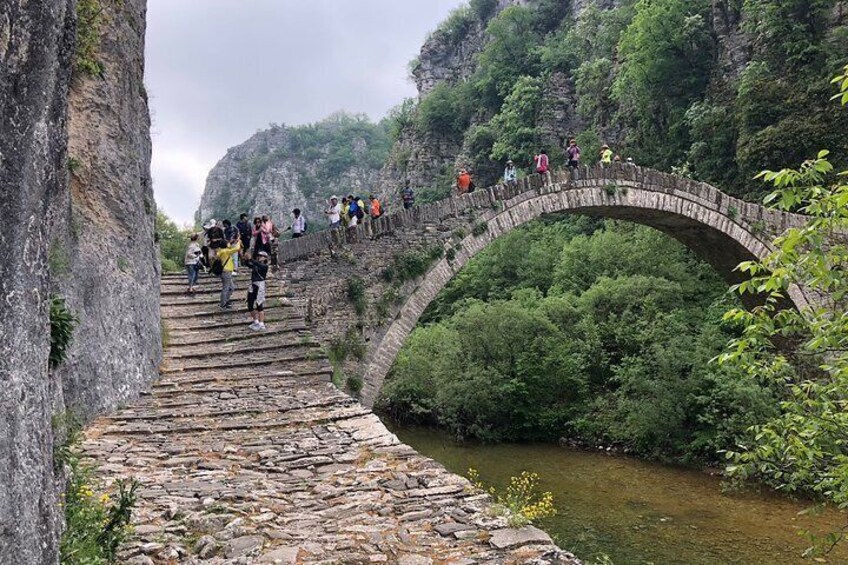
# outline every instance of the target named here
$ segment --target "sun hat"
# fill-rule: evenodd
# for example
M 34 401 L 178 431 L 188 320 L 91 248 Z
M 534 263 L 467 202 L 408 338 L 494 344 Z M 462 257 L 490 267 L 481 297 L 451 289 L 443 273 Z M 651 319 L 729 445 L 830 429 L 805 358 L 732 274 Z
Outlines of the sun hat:
M 259 251 L 258 253 L 258 257 L 269 257 L 269 254 L 265 251 Z

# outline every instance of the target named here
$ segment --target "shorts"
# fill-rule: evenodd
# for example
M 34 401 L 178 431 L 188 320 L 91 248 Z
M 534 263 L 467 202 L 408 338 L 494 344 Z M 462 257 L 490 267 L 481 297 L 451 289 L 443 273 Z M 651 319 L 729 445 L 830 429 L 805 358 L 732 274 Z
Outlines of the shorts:
M 357 226 L 359 221 L 357 215 L 356 217 L 355 215 L 351 217 L 349 222 L 348 227 L 355 227 Z
M 266 285 L 265 281 L 261 281 L 257 282 L 253 282 L 247 296 L 248 310 L 250 312 L 256 311 L 261 312 L 264 310 L 264 304 L 266 296 Z
M 568 163 L 568 167 L 573 168 L 578 168 L 579 166 L 579 161 L 575 160 L 569 160 Z

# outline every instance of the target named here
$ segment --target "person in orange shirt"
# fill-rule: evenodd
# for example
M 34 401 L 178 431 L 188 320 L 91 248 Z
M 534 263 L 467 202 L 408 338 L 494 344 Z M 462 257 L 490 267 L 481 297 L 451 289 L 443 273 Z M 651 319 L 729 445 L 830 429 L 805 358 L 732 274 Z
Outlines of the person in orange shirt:
M 372 219 L 378 218 L 383 215 L 382 208 L 381 204 L 377 198 L 373 194 L 369 195 L 370 207 L 370 215 Z
M 469 193 L 473 184 L 472 178 L 470 174 L 466 169 L 462 169 L 457 179 L 456 185 L 458 192 L 459 196 Z

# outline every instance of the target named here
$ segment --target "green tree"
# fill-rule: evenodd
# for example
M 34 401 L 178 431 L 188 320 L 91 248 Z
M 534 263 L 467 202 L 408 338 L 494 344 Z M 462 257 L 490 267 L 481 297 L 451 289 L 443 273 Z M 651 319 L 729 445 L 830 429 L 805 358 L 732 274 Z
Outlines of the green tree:
M 804 212 L 809 218 L 803 227 L 791 229 L 774 241 L 774 251 L 760 262 L 744 262 L 739 269 L 751 277 L 736 287 L 738 291 L 766 297 L 763 305 L 750 311 L 732 310 L 725 317 L 745 326 L 743 335 L 732 341 L 720 360 L 723 364 L 737 366 L 753 377 L 772 381 L 783 388 L 786 396 L 778 416 L 766 423 L 752 428 L 749 439 L 729 454 L 728 474 L 735 479 L 758 478 L 786 492 L 802 491 L 812 493 L 844 510 L 848 507 L 848 323 L 848 278 L 844 267 L 848 264 L 848 250 L 843 237 L 848 227 L 848 170 L 835 174 L 826 151 L 821 151 L 816 158 L 805 162 L 800 168 L 764 172 L 759 175 L 776 189 L 765 199 L 780 210 Z M 786 297 L 793 287 L 802 289 L 814 300 L 809 306 L 796 309 L 786 306 Z M 848 101 L 848 70 L 847 66 L 843 74 L 834 80 L 841 87 L 838 97 L 844 106 Z M 846 529 L 826 537 L 824 546 L 831 547 L 843 540 Z
M 622 35 L 619 47 L 622 63 L 613 88 L 614 97 L 620 105 L 619 115 L 629 126 L 628 144 L 642 161 L 666 169 L 683 162 L 689 145 L 689 136 L 684 117 L 689 106 L 704 95 L 708 82 L 715 47 L 710 31 L 710 2 L 706 0 L 640 0 L 636 5 L 634 19 Z
M 541 79 L 524 76 L 518 79 L 511 92 L 507 97 L 500 111 L 492 120 L 491 126 L 497 136 L 497 140 L 492 148 L 491 158 L 504 161 L 511 158 L 518 162 L 529 162 L 538 150 L 539 137 L 536 128 L 536 122 L 542 99 L 542 83 Z
M 184 257 L 185 250 L 191 234 L 193 230 L 186 228 L 181 229 L 166 215 L 161 210 L 157 210 L 155 221 L 155 227 L 156 239 L 159 243 L 162 272 L 176 272 L 183 269 Z

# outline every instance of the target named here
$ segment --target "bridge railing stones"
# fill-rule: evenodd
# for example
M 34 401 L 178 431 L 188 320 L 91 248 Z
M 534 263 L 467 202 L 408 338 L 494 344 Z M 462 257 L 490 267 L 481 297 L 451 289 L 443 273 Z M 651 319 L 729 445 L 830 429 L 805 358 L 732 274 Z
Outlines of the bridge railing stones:
M 732 221 L 757 226 L 757 230 L 766 230 L 770 233 L 779 233 L 802 221 L 799 217 L 729 196 L 711 185 L 675 175 L 627 164 L 614 163 L 609 165 L 551 171 L 547 176 L 532 175 L 514 182 L 500 184 L 457 197 L 450 197 L 437 202 L 423 204 L 408 210 L 401 210 L 373 220 L 367 219 L 355 228 L 313 233 L 300 238 L 285 241 L 280 244 L 279 259 L 284 263 L 300 260 L 331 249 L 376 238 L 412 226 L 426 224 L 437 224 L 471 210 L 493 208 L 506 203 L 517 203 L 543 194 L 581 188 L 604 187 L 608 185 L 636 188 L 683 197 L 722 214 Z

